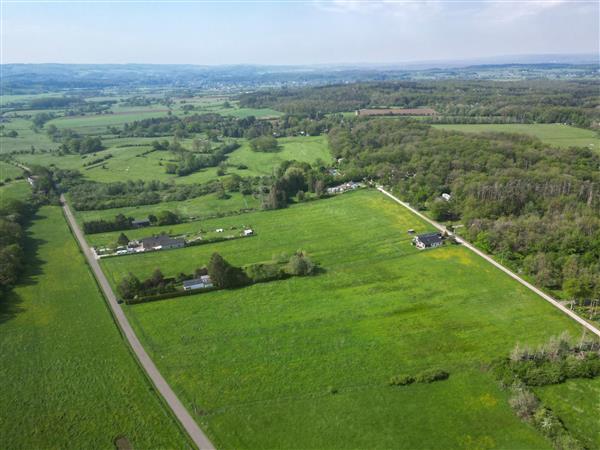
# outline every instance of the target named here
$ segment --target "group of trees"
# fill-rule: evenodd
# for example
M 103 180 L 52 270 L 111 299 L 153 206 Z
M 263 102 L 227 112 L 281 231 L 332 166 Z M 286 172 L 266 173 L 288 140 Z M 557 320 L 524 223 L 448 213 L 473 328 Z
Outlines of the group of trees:
M 62 145 L 59 146 L 59 152 L 66 154 L 83 154 L 94 153 L 104 149 L 101 139 L 97 136 L 82 136 L 69 129 L 58 129 L 55 125 L 51 124 L 47 127 L 46 131 L 48 135 L 54 142 L 58 142 Z
M 207 266 L 203 266 L 196 269 L 193 275 L 181 273 L 175 277 L 168 278 L 163 275 L 160 269 L 156 269 L 148 279 L 141 281 L 131 273 L 122 280 L 117 287 L 119 295 L 127 300 L 178 291 L 178 284 L 186 280 L 203 275 L 209 275 L 214 286 L 219 289 L 230 289 L 242 287 L 255 283 L 267 282 L 292 276 L 307 276 L 315 273 L 316 266 L 305 252 L 298 251 L 290 257 L 268 263 L 251 264 L 243 268 L 231 264 L 218 253 L 213 253 Z
M 175 151 L 178 158 L 177 163 L 166 163 L 166 172 L 179 175 L 184 176 L 197 171 L 203 168 L 211 167 L 215 167 L 222 163 L 227 159 L 227 155 L 241 146 L 236 142 L 229 142 L 211 150 L 211 153 L 195 153 L 181 148 Z
M 26 221 L 32 213 L 32 208 L 23 202 L 14 200 L 5 204 L 0 210 L 0 299 L 14 286 L 23 270 L 24 264 L 24 253 L 23 249 L 25 233 L 23 228 Z
M 568 296 L 583 301 L 600 297 L 600 182 L 600 154 L 585 148 L 558 149 L 526 136 L 499 134 L 473 135 L 437 130 L 417 121 L 373 119 L 335 128 L 329 134 L 330 145 L 335 156 L 344 158 L 343 172 L 356 178 L 369 177 L 392 186 L 397 193 L 416 207 L 430 210 L 434 218 L 441 220 L 461 220 L 466 228 L 460 231 L 482 249 L 498 256 L 504 263 L 531 276 L 543 287 L 565 291 Z M 441 193 L 451 193 L 450 202 L 441 198 Z
M 135 228 L 133 217 L 127 217 L 122 214 L 117 214 L 113 221 L 102 219 L 87 221 L 83 223 L 83 229 L 86 234 L 91 234 L 115 231 L 121 231 Z M 156 225 L 160 226 L 167 225 L 172 225 L 180 223 L 181 219 L 178 214 L 168 210 L 163 210 L 156 215 L 151 214 L 147 217 L 151 225 Z

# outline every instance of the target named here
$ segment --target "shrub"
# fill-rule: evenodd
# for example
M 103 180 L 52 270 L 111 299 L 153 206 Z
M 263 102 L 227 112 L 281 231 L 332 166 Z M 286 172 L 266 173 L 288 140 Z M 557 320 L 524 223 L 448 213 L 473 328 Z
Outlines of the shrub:
M 532 392 L 523 386 L 517 386 L 512 388 L 513 393 L 509 400 L 509 404 L 520 418 L 524 420 L 530 420 L 539 405 L 539 401 Z
M 419 373 L 415 377 L 415 381 L 419 383 L 429 383 L 433 382 L 447 379 L 449 377 L 449 373 L 445 371 L 441 370 L 434 369 L 430 369 Z
M 388 383 L 392 386 L 402 386 L 411 384 L 415 382 L 415 378 L 409 375 L 398 375 L 393 377 L 392 377 Z
M 259 263 L 255 264 L 252 264 L 244 268 L 248 277 L 255 283 L 270 281 L 275 280 L 282 279 L 286 277 L 286 273 L 282 269 L 279 264 L 276 263 L 272 264 Z
M 312 274 L 314 272 L 315 266 L 308 256 L 304 252 L 300 251 L 292 255 L 289 260 L 286 269 L 288 273 L 292 275 L 303 276 Z

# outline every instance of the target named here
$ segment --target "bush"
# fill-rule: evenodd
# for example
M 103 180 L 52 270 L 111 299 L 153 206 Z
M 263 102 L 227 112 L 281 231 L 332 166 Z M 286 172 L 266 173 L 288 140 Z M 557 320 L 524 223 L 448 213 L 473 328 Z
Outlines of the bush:
M 533 415 L 539 406 L 539 402 L 533 393 L 523 386 L 513 387 L 513 393 L 509 400 L 509 404 L 520 418 L 524 420 L 530 420 Z
M 394 386 L 402 386 L 411 384 L 415 382 L 415 378 L 409 375 L 399 375 L 392 377 L 389 382 L 389 385 Z
M 431 369 L 421 372 L 415 376 L 415 381 L 419 383 L 429 383 L 442 380 L 449 378 L 449 373 L 442 370 Z
M 279 146 L 277 141 L 275 137 L 269 136 L 261 136 L 251 140 L 250 144 L 253 151 L 260 152 L 275 152 L 279 151 Z
M 290 257 L 286 269 L 287 272 L 292 275 L 301 276 L 309 275 L 313 273 L 315 269 L 315 265 L 305 253 L 300 251 Z
M 245 271 L 248 277 L 255 283 L 277 280 L 285 278 L 287 275 L 282 269 L 280 265 L 276 263 L 270 264 L 261 263 L 257 263 L 245 267 Z

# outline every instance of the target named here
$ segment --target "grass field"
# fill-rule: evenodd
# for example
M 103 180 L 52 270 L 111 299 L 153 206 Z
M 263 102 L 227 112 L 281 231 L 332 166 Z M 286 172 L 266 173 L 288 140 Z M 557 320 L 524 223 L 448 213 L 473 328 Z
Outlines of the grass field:
M 0 207 L 2 207 L 5 203 L 14 199 L 24 201 L 26 200 L 31 192 L 31 188 L 28 182 L 24 180 L 17 180 L 19 181 L 14 181 L 4 185 L 5 186 L 0 186 Z
M 573 146 L 584 147 L 600 151 L 600 139 L 599 134 L 591 130 L 583 129 L 561 124 L 489 124 L 473 125 L 469 124 L 447 125 L 433 125 L 434 128 L 455 131 L 474 133 L 483 132 L 495 132 L 518 133 L 527 134 L 538 138 L 543 142 L 556 146 L 565 148 Z
M 91 168 L 82 167 L 84 163 L 96 157 L 92 155 L 83 158 L 79 155 L 35 154 L 19 155 L 15 158 L 24 164 L 36 164 L 48 166 L 53 164 L 62 169 L 77 169 L 88 179 L 101 182 L 111 182 L 127 180 L 145 180 L 174 181 L 181 184 L 204 183 L 218 178 L 216 166 L 204 169 L 183 177 L 167 174 L 164 165 L 175 157 L 172 153 L 164 151 L 153 152 L 146 155 L 141 154 L 150 149 L 148 139 L 111 139 L 104 142 L 108 149 L 96 153 L 97 157 L 110 153 L 114 156 L 102 164 Z M 230 166 L 226 173 L 235 173 L 241 176 L 256 176 L 270 174 L 282 161 L 293 160 L 313 162 L 319 159 L 326 161 L 331 160 L 326 136 L 316 136 L 314 137 L 292 137 L 280 139 L 281 149 L 278 153 L 265 153 L 253 152 L 246 141 L 241 141 L 242 146 L 230 154 L 227 162 Z M 244 164 L 249 168 L 242 170 L 236 169 L 240 164 Z M 129 147 L 121 147 L 124 145 L 132 145 Z
M 6 131 L 15 130 L 18 134 L 16 138 L 4 137 L 0 137 L 0 153 L 9 153 L 15 151 L 30 151 L 32 146 L 38 149 L 54 149 L 58 147 L 58 144 L 53 142 L 44 131 L 36 133 L 32 129 L 32 123 L 28 120 L 20 118 L 15 118 L 4 124 Z
M 206 262 L 215 250 L 237 265 L 271 259 L 272 255 L 303 249 L 322 265 L 324 272 L 314 277 L 296 278 L 229 291 L 221 291 L 128 307 L 127 313 L 153 359 L 219 447 L 236 448 L 549 448 L 549 443 L 513 414 L 495 380 L 484 369 L 486 362 L 508 353 L 517 341 L 534 345 L 564 330 L 579 336 L 578 326 L 547 303 L 463 247 L 450 246 L 421 253 L 411 246 L 407 229 L 428 230 L 428 225 L 377 192 L 363 190 L 329 199 L 292 206 L 284 210 L 253 213 L 203 222 L 203 228 L 237 225 L 242 218 L 258 232 L 253 238 L 148 254 L 112 258 L 101 262 L 113 284 L 130 271 L 145 278 L 158 266 L 167 276 L 190 271 Z M 451 379 L 433 384 L 394 388 L 386 385 L 391 375 L 414 374 L 429 367 L 449 370 Z M 170 227 L 180 232 L 193 224 Z
M 541 398 L 543 402 L 559 415 L 569 430 L 589 449 L 595 449 L 600 448 L 600 377 L 592 380 L 584 379 L 569 380 L 563 384 L 548 386 L 536 389 L 536 394 Z
M 0 375 L 3 384 L 0 399 L 0 441 L 3 448 L 18 449 L 47 448 L 114 448 L 113 439 L 120 435 L 126 436 L 135 448 L 189 448 L 187 441 L 173 419 L 167 412 L 139 369 L 118 331 L 77 246 L 70 233 L 58 207 L 42 207 L 29 230 L 26 249 L 27 269 L 23 282 L 0 306 Z
M 23 175 L 23 170 L 11 164 L 7 163 L 3 161 L 0 161 L 0 182 L 9 178 L 13 179 L 18 176 Z
M 141 218 L 146 217 L 150 214 L 157 214 L 162 211 L 167 210 L 178 213 L 181 217 L 186 217 L 203 218 L 213 216 L 219 213 L 226 213 L 232 211 L 237 211 L 243 209 L 252 209 L 260 207 L 260 200 L 251 195 L 243 195 L 236 192 L 232 192 L 229 199 L 222 200 L 217 198 L 216 194 L 212 194 L 183 201 L 164 202 L 157 204 L 132 207 L 117 208 L 104 210 L 82 211 L 77 211 L 75 214 L 80 224 L 85 221 L 101 219 L 113 219 L 115 215 L 120 214 L 137 218 Z

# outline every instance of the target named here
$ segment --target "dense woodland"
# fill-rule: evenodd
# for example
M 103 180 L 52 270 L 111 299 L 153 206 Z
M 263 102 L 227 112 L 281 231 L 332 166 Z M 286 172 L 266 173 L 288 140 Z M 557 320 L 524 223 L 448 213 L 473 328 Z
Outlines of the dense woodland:
M 541 286 L 552 289 L 564 289 L 568 296 L 584 300 L 600 297 L 600 155 L 584 148 L 558 149 L 543 144 L 538 140 L 520 135 L 495 134 L 471 135 L 436 130 L 427 125 L 410 120 L 394 121 L 377 119 L 360 121 L 333 129 L 329 135 L 331 147 L 336 157 L 344 158 L 342 169 L 353 178 L 372 178 L 391 186 L 400 196 L 421 209 L 428 209 L 434 218 L 443 221 L 461 221 L 466 227 L 458 231 L 483 249 L 498 256 L 502 261 L 532 277 Z M 442 193 L 452 194 L 449 202 L 441 198 Z

